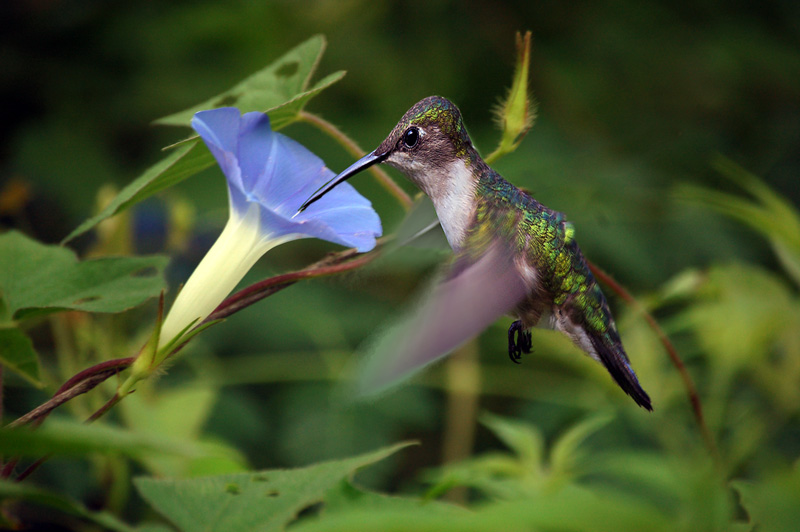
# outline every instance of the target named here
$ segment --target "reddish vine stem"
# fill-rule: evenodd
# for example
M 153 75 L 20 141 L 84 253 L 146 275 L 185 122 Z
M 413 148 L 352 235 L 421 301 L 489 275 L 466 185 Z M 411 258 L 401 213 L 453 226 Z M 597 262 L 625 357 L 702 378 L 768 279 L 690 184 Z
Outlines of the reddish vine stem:
M 358 253 L 354 250 L 348 250 L 325 258 L 318 262 L 304 269 L 268 278 L 243 289 L 224 300 L 204 321 L 204 323 L 225 318 L 240 310 L 301 280 L 337 274 L 359 268 L 374 260 L 380 254 L 379 250 L 364 254 L 353 260 L 346 260 Z
M 98 373 L 110 370 L 117 370 L 117 372 L 124 370 L 132 363 L 135 357 L 127 357 L 123 358 L 102 362 L 84 370 L 75 375 L 62 385 L 56 393 L 55 396 L 74 386 L 81 381 L 97 373 Z
M 269 278 L 241 290 L 223 301 L 203 323 L 225 318 L 260 300 L 301 280 L 340 273 L 358 268 L 375 259 L 379 255 L 377 250 L 352 260 L 347 260 L 359 254 L 354 250 L 350 249 L 333 254 L 304 269 Z M 79 372 L 64 383 L 55 393 L 51 399 L 12 422 L 8 424 L 8 428 L 18 427 L 33 422 L 41 423 L 52 410 L 73 398 L 90 390 L 108 378 L 128 368 L 136 357 L 127 357 L 102 362 Z M 90 422 L 100 417 L 121 399 L 117 394 L 87 420 Z
M 374 260 L 380 254 L 379 250 L 359 256 L 357 251 L 351 249 L 332 254 L 304 269 L 272 277 L 241 290 L 223 301 L 217 308 L 203 323 L 223 319 L 262 299 L 304 279 L 337 274 L 356 269 Z M 7 425 L 7 428 L 15 428 L 31 423 L 38 427 L 54 409 L 75 397 L 87 392 L 114 375 L 128 368 L 134 361 L 136 357 L 127 357 L 99 363 L 78 373 L 65 382 L 55 393 L 51 399 Z M 100 418 L 122 399 L 116 392 L 103 406 L 86 419 L 86 423 L 90 423 Z M 31 474 L 51 456 L 47 455 L 32 464 L 16 478 L 18 482 Z M 0 473 L 0 477 L 5 478 L 11 475 L 18 461 L 14 459 L 5 464 Z M 185 343 L 176 348 L 173 355 L 184 347 Z
M 88 368 L 68 380 L 54 395 L 51 399 L 12 422 L 8 424 L 6 428 L 15 428 L 34 422 L 34 427 L 38 427 L 54 409 L 75 397 L 89 391 L 112 376 L 126 368 L 133 362 L 133 357 L 108 361 Z M 29 475 L 48 459 L 50 455 L 46 455 L 29 466 L 16 480 L 20 481 Z M 0 478 L 7 478 L 11 475 L 19 460 L 18 458 L 13 458 L 5 465 L 0 473 Z
M 223 319 L 301 280 L 340 273 L 358 268 L 372 261 L 380 253 L 377 249 L 353 260 L 349 260 L 359 253 L 352 249 L 333 254 L 302 270 L 276 276 L 255 284 L 236 293 L 225 300 L 202 323 Z M 137 357 L 129 357 L 99 363 L 73 376 L 58 389 L 51 399 L 7 425 L 7 429 L 34 423 L 38 427 L 53 410 L 71 399 L 92 389 L 110 377 L 129 367 Z M 299 117 L 335 138 L 354 156 L 360 156 L 364 151 L 334 125 L 318 116 L 302 111 Z M 383 186 L 399 201 L 406 211 L 412 203 L 411 198 L 381 169 L 373 168 L 372 172 Z M 101 417 L 122 399 L 116 392 L 105 404 L 87 419 L 85 423 L 90 423 Z M 27 477 L 49 458 L 48 454 L 36 461 L 17 477 L 18 482 Z M 15 458 L 4 465 L 0 462 L 0 478 L 8 478 L 19 460 Z M 3 369 L 0 365 L 0 424 L 2 420 Z M 187 341 L 177 347 L 170 356 L 174 355 L 186 345 Z
M 87 419 L 85 423 L 87 424 L 91 423 L 104 415 L 108 410 L 119 402 L 122 398 L 116 392 L 102 407 L 95 412 Z
M 58 390 L 51 399 L 7 425 L 7 428 L 16 428 L 34 422 L 38 425 L 56 408 L 77 396 L 89 391 L 112 376 L 127 368 L 133 361 L 135 357 L 130 357 L 106 362 L 90 367 L 73 377 Z
M 85 424 L 89 424 L 101 417 L 103 415 L 112 407 L 122 399 L 116 392 L 105 404 L 88 418 L 85 422 Z M 15 480 L 16 482 L 20 482 L 26 478 L 34 472 L 52 456 L 52 453 L 48 453 L 34 462 L 19 475 Z M 44 417 L 40 417 L 37 421 L 37 426 L 44 421 Z M 103 380 L 99 380 L 95 385 L 99 384 Z M 5 476 L 9 475 L 11 471 L 8 471 Z M 14 463 L 14 467 L 17 461 L 15 458 Z
M 635 310 L 642 315 L 650 327 L 656 334 L 664 347 L 672 363 L 681 377 L 697 424 L 707 449 L 717 464 L 721 464 L 721 458 L 716 444 L 705 420 L 702 403 L 692 378 L 674 346 L 652 315 L 621 285 L 614 280 L 610 275 L 595 264 L 587 260 L 587 264 L 594 275 L 611 289 Z
M 32 464 L 16 477 L 15 481 L 20 482 L 29 476 L 34 472 L 52 456 L 52 453 L 48 453 L 35 461 Z
M 19 457 L 15 457 L 5 463 L 5 464 L 0 472 L 0 479 L 6 479 L 11 475 L 19 460 Z
M 224 301 L 204 322 L 222 319 L 238 311 L 303 279 L 339 273 L 360 267 L 374 259 L 378 253 L 367 254 L 348 262 L 341 263 L 357 254 L 354 250 L 348 250 L 328 257 L 303 270 L 272 277 L 242 290 Z M 35 421 L 35 426 L 40 425 L 55 408 L 75 397 L 92 389 L 108 378 L 129 367 L 136 357 L 128 357 L 100 363 L 84 370 L 75 375 L 59 388 L 51 399 L 8 425 L 12 429 Z M 122 399 L 116 392 L 105 404 L 87 419 L 85 423 L 90 423 L 100 418 Z M 37 470 L 52 455 L 48 454 L 34 462 L 17 477 L 16 481 L 23 480 Z M 18 461 L 14 459 L 5 465 L 0 473 L 3 478 L 10 476 Z M 185 343 L 177 348 L 173 354 L 184 347 Z

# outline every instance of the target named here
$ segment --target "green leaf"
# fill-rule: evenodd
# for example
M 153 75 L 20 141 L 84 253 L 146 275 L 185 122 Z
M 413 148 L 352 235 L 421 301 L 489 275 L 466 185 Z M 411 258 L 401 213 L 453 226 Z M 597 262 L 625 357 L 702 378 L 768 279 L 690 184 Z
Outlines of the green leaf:
M 676 454 L 638 450 L 633 447 L 606 452 L 592 452 L 591 461 L 585 464 L 584 470 L 591 470 L 592 484 L 601 489 L 611 486 L 617 486 L 634 495 L 636 499 L 641 499 L 656 502 L 672 519 L 674 523 L 681 523 L 681 530 L 732 530 L 731 523 L 738 513 L 723 478 L 705 453 L 697 453 L 683 449 Z
M 235 106 L 243 113 L 254 111 L 269 111 L 273 129 L 278 129 L 295 120 L 297 114 L 311 98 L 344 76 L 342 71 L 327 76 L 313 87 L 309 89 L 310 80 L 323 54 L 326 44 L 324 36 L 317 35 L 302 43 L 268 66 L 247 78 L 228 90 L 188 109 L 156 120 L 156 124 L 183 126 L 187 126 L 195 112 L 221 107 Z
M 795 530 L 800 522 L 800 470 L 796 467 L 791 471 L 778 473 L 767 479 L 758 483 L 739 481 L 732 482 L 733 486 L 739 493 L 742 505 L 746 510 L 750 518 L 751 524 L 756 525 L 759 532 L 773 532 Z
M 67 242 L 88 231 L 104 220 L 122 211 L 164 189 L 174 185 L 214 164 L 214 158 L 202 142 L 194 140 L 177 147 L 169 156 L 147 169 L 144 173 L 126 186 L 120 192 L 100 213 L 86 220 L 63 239 L 62 244 Z
M 137 432 L 144 432 L 156 434 L 169 432 L 172 437 L 191 439 L 199 436 L 207 417 L 217 398 L 217 390 L 209 387 L 193 386 L 173 389 L 159 390 L 157 394 L 142 390 L 121 405 L 121 411 L 126 424 L 130 426 Z
M 42 387 L 43 383 L 40 381 L 38 356 L 29 337 L 16 327 L 10 327 L 8 328 L 0 328 L 0 365 L 17 373 L 37 387 Z
M 95 512 L 88 509 L 80 503 L 62 495 L 32 486 L 28 483 L 21 483 L 0 479 L 0 500 L 21 500 L 52 508 L 93 522 L 109 530 L 120 532 L 135 532 L 133 528 L 124 523 L 108 512 Z
M 552 475 L 572 475 L 585 456 L 585 452 L 580 449 L 581 444 L 591 435 L 596 432 L 611 421 L 612 417 L 608 415 L 600 414 L 591 417 L 570 427 L 553 445 L 550 451 L 550 467 Z
M 330 74 L 318 82 L 310 89 L 305 91 L 283 104 L 267 108 L 267 113 L 270 118 L 271 127 L 276 131 L 298 120 L 299 113 L 304 109 L 309 100 L 317 95 L 323 90 L 327 88 L 344 77 L 346 71 L 339 71 Z
M 713 267 L 708 273 L 706 281 L 698 289 L 695 303 L 682 312 L 678 324 L 685 324 L 693 329 L 703 350 L 710 355 L 712 361 L 732 371 L 760 364 L 769 354 L 773 344 L 792 322 L 798 311 L 788 286 L 779 277 L 757 267 L 740 264 Z
M 164 289 L 163 270 L 167 263 L 167 258 L 158 256 L 105 258 L 84 261 L 80 262 L 71 250 L 55 245 L 44 245 L 15 231 L 0 235 L 0 286 L 9 309 L 15 319 L 21 319 L 27 316 L 63 310 L 74 310 L 116 313 L 134 307 L 155 296 Z
M 253 111 L 266 111 L 270 116 L 272 128 L 277 130 L 295 121 L 309 100 L 343 77 L 345 73 L 341 71 L 328 75 L 309 89 L 309 83 L 325 48 L 324 36 L 318 35 L 301 44 L 267 67 L 247 78 L 228 91 L 183 111 L 157 120 L 157 124 L 188 126 L 195 112 L 223 106 L 237 106 L 242 113 Z M 85 221 L 68 235 L 62 242 L 67 242 L 88 231 L 104 220 L 164 189 L 174 185 L 214 164 L 214 159 L 204 144 L 194 136 L 173 146 L 173 153 L 147 170 L 143 174 L 128 185 L 98 214 Z
M 147 502 L 184 532 L 203 531 L 281 531 L 302 509 L 323 499 L 326 492 L 359 469 L 383 459 L 410 444 L 403 443 L 356 457 L 319 463 L 307 467 L 289 470 L 269 470 L 245 474 L 233 474 L 201 478 L 177 480 L 165 480 L 149 478 L 137 478 L 134 482 L 139 492 Z
M 307 519 L 292 527 L 293 532 L 373 531 L 378 532 L 443 532 L 454 531 L 465 532 L 528 531 L 541 530 L 611 532 L 634 530 L 641 532 L 671 531 L 677 529 L 656 508 L 628 495 L 622 495 L 612 490 L 593 491 L 575 486 L 567 486 L 566 488 L 547 492 L 522 500 L 476 505 L 467 512 L 435 512 L 422 505 L 415 508 L 409 507 L 385 508 L 380 511 L 358 506 L 349 511 L 336 512 L 330 515 L 323 514 L 319 519 Z
M 148 523 L 139 526 L 136 528 L 136 532 L 174 532 L 175 529 L 164 524 L 158 523 Z
M 687 185 L 679 188 L 679 195 L 687 200 L 696 202 L 734 219 L 761 233 L 769 239 L 778 258 L 786 271 L 799 286 L 800 284 L 800 213 L 790 202 L 773 191 L 757 177 L 726 158 L 719 156 L 713 162 L 714 167 L 725 177 L 752 195 L 757 201 L 701 187 Z
M 427 476 L 427 480 L 434 483 L 428 494 L 430 498 L 458 486 L 465 486 L 473 488 L 492 498 L 506 500 L 523 498 L 530 493 L 539 490 L 546 480 L 546 473 L 543 468 L 544 438 L 537 428 L 529 424 L 484 412 L 479 420 L 486 426 L 515 453 L 487 453 L 459 462 L 445 465 L 441 470 Z
M 521 461 L 529 467 L 539 468 L 542 462 L 544 443 L 541 433 L 534 427 L 527 423 L 505 418 L 485 412 L 481 417 L 481 423 L 488 427 L 500 439 L 520 457 Z
M 365 513 L 372 515 L 386 514 L 393 515 L 401 513 L 406 516 L 413 515 L 427 516 L 445 521 L 450 518 L 469 518 L 473 512 L 459 506 L 438 501 L 409 497 L 391 496 L 364 490 L 354 485 L 349 480 L 344 480 L 328 492 L 324 497 L 324 507 L 319 516 L 305 521 L 300 521 L 297 526 L 301 526 L 305 523 L 311 523 L 312 528 L 321 522 L 326 523 L 333 518 L 332 522 L 337 522 L 340 514 L 348 524 L 343 530 L 355 530 L 360 529 L 358 522 L 359 516 Z M 403 519 L 406 530 L 416 530 Z
M 397 510 L 410 510 L 414 511 L 421 508 L 431 512 L 441 512 L 446 515 L 450 515 L 454 513 L 469 513 L 463 507 L 441 502 L 418 498 L 392 496 L 364 490 L 356 486 L 348 480 L 343 480 L 326 494 L 324 500 L 325 504 L 324 511 L 325 515 L 351 510 L 357 507 L 365 508 L 375 512 Z
M 609 415 L 598 415 L 571 426 L 551 447 L 549 464 L 544 463 L 544 438 L 536 427 L 526 423 L 486 413 L 481 416 L 481 422 L 493 431 L 516 454 L 487 453 L 461 462 L 445 466 L 440 473 L 428 477 L 436 483 L 430 492 L 435 494 L 457 486 L 466 486 L 479 490 L 492 498 L 508 500 L 521 499 L 563 485 L 576 476 L 578 465 L 582 465 L 584 454 L 580 448 L 581 443 L 590 435 L 609 421 Z
M 690 482 L 685 477 L 685 471 L 677 467 L 662 454 L 640 451 L 633 449 L 624 449 L 624 451 L 602 452 L 594 452 L 591 466 L 593 474 L 612 478 L 612 482 L 623 482 L 634 487 L 642 492 L 650 492 L 657 493 L 659 498 L 664 500 L 677 499 L 686 494 L 685 486 Z M 694 472 L 700 468 L 693 468 Z

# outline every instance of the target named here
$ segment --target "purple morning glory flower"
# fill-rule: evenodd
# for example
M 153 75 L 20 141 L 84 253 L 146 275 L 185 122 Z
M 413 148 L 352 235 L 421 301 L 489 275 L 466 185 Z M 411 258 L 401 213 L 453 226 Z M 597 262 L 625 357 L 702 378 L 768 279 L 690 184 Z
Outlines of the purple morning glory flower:
M 198 323 L 210 314 L 234 288 L 250 268 L 268 250 L 282 243 L 297 239 L 313 237 L 356 248 L 360 252 L 371 251 L 382 232 L 380 220 L 369 201 L 348 184 L 341 185 L 300 214 L 295 214 L 304 200 L 335 175 L 320 158 L 292 139 L 271 130 L 268 115 L 253 111 L 242 116 L 237 108 L 220 108 L 196 113 L 191 125 L 199 134 L 215 157 L 227 180 L 229 195 L 230 217 L 220 236 L 193 273 L 179 294 L 163 323 L 159 347 L 166 344 L 192 323 Z
M 329 194 L 339 193 L 326 202 L 327 196 L 299 215 L 294 215 L 304 200 L 335 175 L 322 160 L 294 140 L 271 130 L 268 115 L 258 112 L 251 112 L 241 116 L 237 108 L 221 108 L 196 113 L 191 125 L 201 136 L 216 159 L 227 179 L 231 210 L 242 214 L 253 204 L 260 205 L 260 222 L 262 233 L 270 234 L 272 238 L 291 235 L 295 238 L 315 237 L 355 248 L 362 252 L 371 250 L 375 245 L 375 238 L 381 234 L 380 221 L 370 202 L 350 186 L 337 188 Z

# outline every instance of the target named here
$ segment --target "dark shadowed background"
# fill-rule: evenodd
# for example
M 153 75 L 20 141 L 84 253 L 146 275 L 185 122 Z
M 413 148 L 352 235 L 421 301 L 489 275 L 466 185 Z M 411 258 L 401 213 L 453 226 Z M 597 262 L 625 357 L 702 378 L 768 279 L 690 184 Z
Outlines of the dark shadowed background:
M 736 377 L 756 370 L 743 361 L 721 383 L 705 342 L 692 327 L 707 314 L 693 314 L 663 295 L 679 275 L 742 263 L 776 281 L 797 309 L 796 293 L 763 235 L 682 198 L 678 186 L 690 183 L 739 194 L 739 190 L 712 167 L 714 156 L 725 156 L 755 174 L 797 207 L 800 199 L 800 3 L 794 1 L 596 2 L 375 2 L 362 0 L 193 2 L 35 0 L 4 2 L 0 13 L 0 228 L 16 228 L 47 242 L 58 242 L 117 190 L 164 156 L 160 149 L 187 136 L 189 129 L 151 126 L 151 121 L 198 103 L 226 89 L 315 34 L 324 33 L 329 43 L 315 79 L 341 69 L 348 75 L 312 101 L 307 109 L 332 121 L 367 150 L 375 148 L 409 106 L 426 95 L 441 94 L 458 103 L 477 149 L 488 154 L 500 139 L 490 112 L 510 85 L 515 55 L 514 32 L 532 31 L 531 90 L 538 103 L 538 121 L 518 150 L 495 164 L 498 171 L 550 207 L 566 213 L 587 256 L 645 300 L 667 301 L 659 311 L 709 403 L 711 426 L 723 438 L 735 412 L 753 423 L 773 406 L 769 382 Z M 405 249 L 351 275 L 302 283 L 264 301 L 207 332 L 145 397 L 157 402 L 174 389 L 201 381 L 205 396 L 185 400 L 199 411 L 193 435 L 226 441 L 243 453 L 251 467 L 285 467 L 356 453 L 405 438 L 419 438 L 423 444 L 373 470 L 374 482 L 391 487 L 409 486 L 424 468 L 440 466 L 449 416 L 441 366 L 401 391 L 366 405 L 343 405 L 334 384 L 357 346 L 413 298 L 414 290 L 446 256 L 437 250 Z M 485 382 L 478 408 L 531 421 L 548 439 L 596 409 L 612 409 L 618 417 L 593 443 L 598 447 L 658 448 L 680 458 L 688 447 L 702 454 L 679 379 L 639 321 L 612 295 L 628 351 L 657 408 L 652 416 L 636 408 L 601 371 L 550 333 L 535 333 L 534 352 L 519 370 L 505 356 L 505 319 L 489 329 L 479 342 Z M 174 258 L 169 271 L 173 293 L 222 228 L 228 210 L 224 183 L 216 166 L 142 204 L 130 213 L 120 247 L 103 252 L 170 253 Z M 56 330 L 44 323 L 33 334 L 51 383 L 59 383 L 92 360 L 131 355 L 137 341 L 118 339 L 144 333 L 153 319 L 153 305 L 126 318 L 104 318 L 87 327 L 87 335 L 108 334 L 107 352 L 76 353 L 71 366 L 53 362 Z M 782 415 L 744 451 L 733 444 L 731 471 L 754 477 L 797 459 L 800 400 L 789 384 L 781 399 Z M 312 262 L 335 245 L 305 239 L 269 253 L 247 279 L 251 281 Z M 83 462 L 54 461 L 41 470 L 39 482 L 61 487 L 79 498 L 102 498 L 97 484 L 75 474 L 95 469 Z M 307 124 L 294 124 L 282 131 L 317 152 L 333 170 L 341 170 L 354 160 L 332 140 Z M 389 233 L 403 217 L 398 204 L 365 173 L 350 182 L 373 201 Z M 8 418 L 38 404 L 46 395 L 10 383 L 5 398 Z M 463 439 L 477 432 L 475 452 L 501 447 L 495 438 L 474 423 Z M 742 332 L 728 327 L 724 301 L 714 322 L 721 337 Z M 79 252 L 96 251 L 96 234 L 76 241 Z M 135 415 L 121 407 L 115 419 L 135 428 Z M 736 311 L 747 317 L 750 301 L 731 297 Z M 775 355 L 770 335 L 758 348 Z M 86 410 L 101 399 L 83 398 Z M 393 173 L 408 192 L 414 188 Z

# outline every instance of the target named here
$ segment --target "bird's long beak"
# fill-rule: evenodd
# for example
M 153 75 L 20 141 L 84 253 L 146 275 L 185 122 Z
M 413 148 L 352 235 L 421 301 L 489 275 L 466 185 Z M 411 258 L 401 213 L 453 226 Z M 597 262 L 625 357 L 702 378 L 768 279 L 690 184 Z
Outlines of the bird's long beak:
M 360 159 L 319 188 L 316 192 L 303 203 L 298 210 L 298 213 L 302 212 L 312 204 L 318 200 L 339 184 L 345 181 L 354 175 L 366 169 L 375 164 L 382 162 L 388 156 L 388 152 L 384 154 L 377 154 L 376 150 L 366 155 Z

